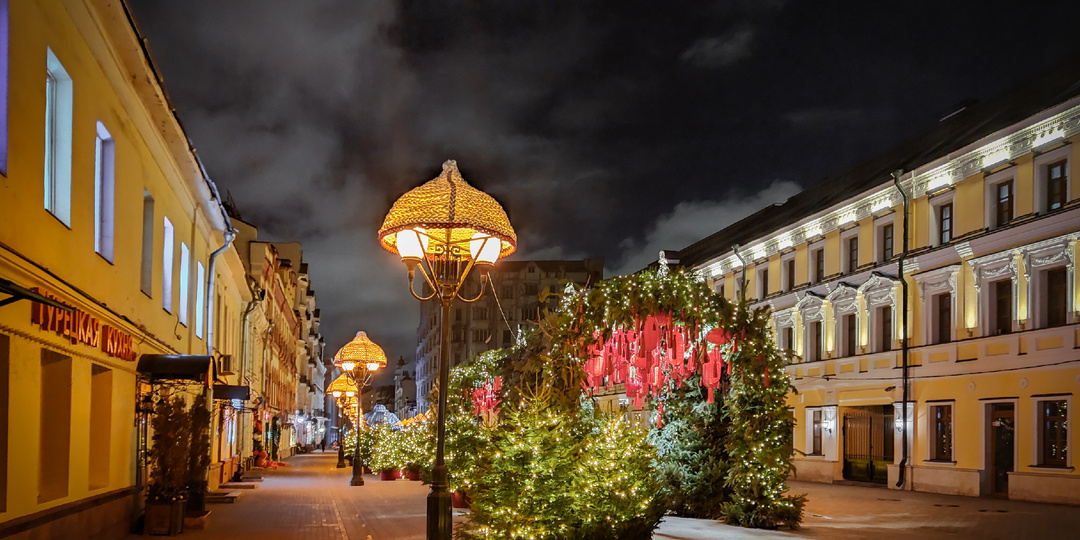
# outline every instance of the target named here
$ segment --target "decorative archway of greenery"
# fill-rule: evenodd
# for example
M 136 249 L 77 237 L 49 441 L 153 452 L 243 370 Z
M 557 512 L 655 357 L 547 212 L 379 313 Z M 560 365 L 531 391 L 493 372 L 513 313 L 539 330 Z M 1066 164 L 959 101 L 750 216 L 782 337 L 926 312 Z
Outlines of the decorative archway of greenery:
M 522 347 L 490 353 L 454 370 L 450 387 L 447 432 L 453 486 L 472 496 L 477 534 L 513 537 L 605 537 L 597 531 L 605 531 L 614 538 L 647 537 L 667 505 L 685 515 L 722 516 L 730 523 L 753 527 L 798 526 L 804 499 L 784 494 L 790 466 L 792 420 L 784 405 L 789 382 L 783 369 L 784 358 L 769 336 L 766 313 L 727 302 L 698 277 L 681 272 L 646 272 L 608 279 L 583 290 L 567 289 L 556 312 L 549 314 Z M 629 393 L 648 400 L 660 414 L 649 443 L 635 426 L 609 425 L 589 405 L 591 392 L 623 383 Z M 480 396 L 483 409 L 502 409 L 496 418 L 479 421 L 475 397 Z M 566 516 L 583 514 L 587 520 L 568 524 Z M 601 510 L 597 504 L 615 499 L 615 505 Z M 628 477 L 638 480 L 636 485 L 619 485 Z M 722 403 L 712 403 L 716 391 L 723 396 Z M 606 451 L 588 454 L 602 445 Z

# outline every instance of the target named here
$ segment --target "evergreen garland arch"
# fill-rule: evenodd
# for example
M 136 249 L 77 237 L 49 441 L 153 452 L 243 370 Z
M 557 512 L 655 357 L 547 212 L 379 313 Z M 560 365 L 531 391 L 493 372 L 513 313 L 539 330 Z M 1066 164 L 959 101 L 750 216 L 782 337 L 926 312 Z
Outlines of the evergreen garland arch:
M 596 413 L 589 406 L 593 392 L 623 384 L 631 398 L 658 411 L 647 442 L 619 425 L 600 434 L 610 456 L 622 455 L 619 466 L 630 465 L 644 479 L 641 487 L 665 485 L 662 496 L 633 503 L 648 509 L 661 504 L 681 514 L 699 517 L 722 517 L 729 523 L 752 527 L 799 526 L 804 497 L 786 495 L 786 479 L 791 470 L 793 420 L 785 406 L 789 381 L 784 369 L 785 357 L 770 338 L 767 312 L 725 300 L 697 275 L 664 269 L 608 279 L 579 290 L 569 285 L 561 296 L 558 309 L 544 317 L 537 330 L 512 349 L 494 352 L 456 369 L 448 397 L 449 410 L 448 429 L 452 483 L 468 491 L 494 487 L 493 480 L 507 464 L 498 450 L 501 424 L 525 437 L 530 427 L 541 428 L 548 444 L 570 438 L 580 447 L 568 453 L 551 452 L 569 459 L 581 458 L 590 433 L 597 433 Z M 504 509 L 491 499 L 481 502 L 482 529 L 490 532 Z M 613 532 L 634 514 L 620 516 L 617 508 L 605 510 L 604 527 Z M 480 410 L 495 404 L 502 409 L 496 422 L 479 422 Z M 633 530 L 651 531 L 661 515 L 652 509 L 653 522 L 635 523 Z M 643 470 L 641 456 L 651 456 L 651 472 Z M 535 476 L 537 462 L 518 461 Z M 554 471 L 566 464 L 549 462 L 543 467 Z M 611 485 L 613 479 L 596 478 L 594 484 Z M 566 419 L 563 425 L 550 424 L 556 416 Z M 577 524 L 573 530 L 588 530 L 590 525 Z M 579 478 L 574 490 L 585 490 Z M 473 500 L 484 495 L 472 491 Z

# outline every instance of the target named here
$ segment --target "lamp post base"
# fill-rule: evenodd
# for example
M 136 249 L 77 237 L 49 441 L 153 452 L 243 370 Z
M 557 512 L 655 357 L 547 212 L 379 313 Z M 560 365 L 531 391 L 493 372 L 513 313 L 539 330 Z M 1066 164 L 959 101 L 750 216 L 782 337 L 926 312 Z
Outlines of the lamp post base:
M 430 492 L 427 499 L 427 540 L 450 540 L 453 531 L 451 496 L 448 489 L 448 468 L 444 465 L 433 467 L 433 479 Z
M 363 476 L 363 466 L 358 456 L 354 455 L 353 462 L 352 477 L 350 481 L 350 486 L 363 486 L 365 482 Z

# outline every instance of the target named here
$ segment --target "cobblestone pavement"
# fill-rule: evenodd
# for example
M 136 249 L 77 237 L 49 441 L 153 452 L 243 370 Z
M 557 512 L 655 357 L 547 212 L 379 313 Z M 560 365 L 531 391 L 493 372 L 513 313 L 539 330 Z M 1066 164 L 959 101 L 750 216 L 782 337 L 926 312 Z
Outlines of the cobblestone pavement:
M 1080 539 L 1080 507 L 1027 503 L 995 499 L 961 497 L 888 490 L 883 488 L 791 482 L 791 491 L 809 495 L 802 529 L 769 531 L 738 528 L 714 521 L 666 517 L 654 535 L 654 540 L 740 539 L 761 538 L 855 539 L 870 538 L 877 540 L 902 539 Z M 349 487 L 350 469 L 336 469 L 336 453 L 317 453 L 290 457 L 288 466 L 264 473 L 265 480 L 254 490 L 245 490 L 236 503 L 207 505 L 211 513 L 206 530 L 185 530 L 183 537 L 193 540 L 420 540 L 424 538 L 427 485 L 409 481 L 381 482 L 376 475 L 366 475 L 366 486 Z M 455 523 L 460 523 L 466 516 L 455 514 Z M 143 537 L 132 535 L 129 540 Z

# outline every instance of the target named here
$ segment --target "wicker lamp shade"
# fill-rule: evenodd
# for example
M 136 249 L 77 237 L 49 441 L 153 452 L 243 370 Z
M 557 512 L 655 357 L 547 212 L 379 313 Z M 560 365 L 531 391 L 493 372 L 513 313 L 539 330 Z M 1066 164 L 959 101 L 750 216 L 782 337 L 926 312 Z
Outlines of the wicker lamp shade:
M 357 333 L 355 338 L 342 347 L 334 357 L 334 361 L 335 365 L 339 365 L 345 362 L 353 362 L 358 365 L 363 365 L 371 363 L 377 363 L 380 369 L 386 366 L 387 362 L 387 358 L 383 350 L 369 339 L 364 331 Z
M 357 392 L 357 384 L 345 374 L 341 374 L 330 384 L 326 391 L 331 394 L 336 391 L 340 391 L 344 395 L 348 392 Z
M 401 231 L 422 228 L 433 241 L 427 244 L 428 253 L 434 253 L 446 244 L 468 243 L 475 233 L 490 235 L 500 241 L 500 258 L 516 251 L 516 235 L 502 206 L 490 196 L 466 183 L 460 174 L 455 160 L 448 160 L 443 165 L 443 172 L 437 177 L 401 196 L 393 205 L 378 233 L 380 244 L 388 250 L 397 254 L 397 234 Z

